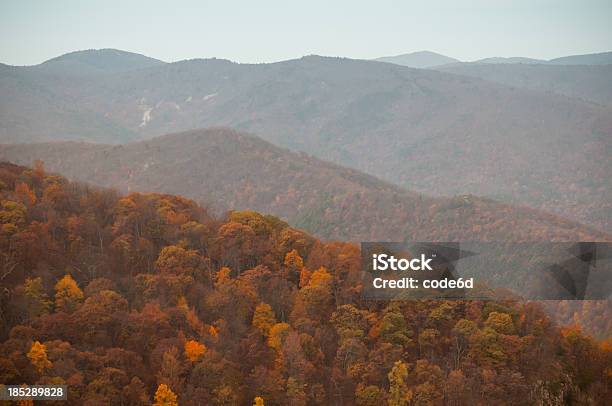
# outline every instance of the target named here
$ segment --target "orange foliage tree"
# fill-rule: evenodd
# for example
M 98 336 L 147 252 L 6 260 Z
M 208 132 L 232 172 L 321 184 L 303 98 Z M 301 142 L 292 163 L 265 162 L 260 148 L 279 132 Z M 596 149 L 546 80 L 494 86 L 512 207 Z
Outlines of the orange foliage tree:
M 27 356 L 34 367 L 41 373 L 46 369 L 51 368 L 52 364 L 47 357 L 47 350 L 45 345 L 40 343 L 39 341 L 35 341 L 32 345 L 29 352 L 28 351 Z
M 206 351 L 206 346 L 194 340 L 190 340 L 185 343 L 184 348 L 185 356 L 192 362 L 196 362 L 202 358 Z
M 154 397 L 155 401 L 154 406 L 178 406 L 177 397 L 175 393 L 165 384 L 160 384 L 157 389 Z
M 79 303 L 83 300 L 84 296 L 82 291 L 75 280 L 71 276 L 67 274 L 55 284 L 55 305 L 57 310 L 69 312 L 74 311 Z

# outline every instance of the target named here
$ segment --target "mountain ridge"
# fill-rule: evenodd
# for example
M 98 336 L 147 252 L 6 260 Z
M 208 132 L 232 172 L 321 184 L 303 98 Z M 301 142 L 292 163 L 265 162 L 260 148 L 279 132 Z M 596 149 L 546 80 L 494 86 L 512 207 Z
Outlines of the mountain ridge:
M 415 52 L 391 56 L 381 57 L 374 59 L 377 61 L 391 63 L 414 68 L 431 68 L 431 67 L 460 62 L 460 60 L 430 51 L 418 51 Z
M 608 107 L 540 91 L 513 88 L 479 79 L 431 70 L 416 69 L 372 61 L 311 56 L 272 64 L 245 65 L 219 60 L 184 61 L 114 74 L 84 77 L 55 77 L 21 69 L 0 70 L 0 89 L 5 96 L 0 101 L 0 140 L 5 143 L 57 139 L 87 139 L 104 143 L 122 143 L 190 129 L 221 126 L 257 134 L 276 145 L 309 153 L 323 159 L 354 168 L 408 189 L 433 195 L 473 194 L 545 210 L 608 230 L 612 229 L 610 212 L 608 155 L 612 121 Z
M 391 56 L 385 56 L 376 58 L 373 60 L 391 63 L 404 66 L 419 68 L 427 68 L 438 67 L 446 65 L 461 64 L 469 63 L 474 64 L 538 64 L 561 65 L 571 66 L 576 65 L 607 65 L 612 64 L 612 51 L 595 53 L 571 55 L 548 59 L 542 59 L 518 56 L 508 57 L 495 56 L 483 58 L 472 61 L 463 61 L 430 51 L 419 51 L 415 52 Z
M 29 164 L 38 159 L 43 160 L 49 171 L 60 172 L 72 179 L 92 182 L 100 186 L 115 187 L 124 192 L 141 191 L 180 194 L 208 205 L 224 202 L 212 208 L 224 210 L 253 210 L 272 214 L 287 220 L 293 225 L 328 239 L 363 240 L 413 240 L 508 239 L 607 240 L 611 237 L 599 231 L 537 210 L 510 206 L 502 203 L 467 195 L 450 198 L 434 198 L 404 190 L 363 173 L 278 147 L 256 137 L 220 128 L 172 134 L 121 146 L 108 146 L 78 142 L 11 145 L 0 145 L 0 160 L 11 160 L 21 164 Z
M 571 55 L 552 59 L 547 62 L 557 64 L 583 65 L 581 64 L 592 65 L 603 65 L 612 64 L 612 50 L 607 52 L 593 53 L 589 54 Z
M 523 57 L 490 57 L 467 63 L 498 64 L 545 64 L 549 62 L 545 60 Z
M 507 63 L 503 64 L 467 63 L 438 66 L 433 69 L 442 71 L 481 79 L 517 88 L 557 94 L 599 104 L 608 107 L 612 105 L 612 65 L 564 65 Z

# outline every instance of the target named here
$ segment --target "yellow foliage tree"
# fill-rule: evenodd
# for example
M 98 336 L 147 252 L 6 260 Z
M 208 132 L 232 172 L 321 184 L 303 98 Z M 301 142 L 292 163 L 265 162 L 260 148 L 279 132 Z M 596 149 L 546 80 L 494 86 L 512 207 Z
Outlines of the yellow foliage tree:
M 499 333 L 504 334 L 511 335 L 516 333 L 512 318 L 509 314 L 497 312 L 491 312 L 488 318 L 485 322 L 485 326 L 493 329 Z
M 289 333 L 290 329 L 289 324 L 285 323 L 278 323 L 271 327 L 269 334 L 267 344 L 272 348 L 279 352 L 285 339 Z
M 11 224 L 15 227 L 20 227 L 26 223 L 27 211 L 26 207 L 20 202 L 13 201 L 9 200 L 2 200 L 0 203 L 0 224 L 6 225 Z
M 52 367 L 52 363 L 47 358 L 46 346 L 38 341 L 35 341 L 32 345 L 30 350 L 27 354 L 27 356 L 30 360 L 33 366 L 37 369 L 39 373 L 42 373 L 44 370 Z
M 309 282 L 309 286 L 315 288 L 330 288 L 333 281 L 332 277 L 329 273 L 326 268 L 322 267 L 317 270 L 313 272 L 310 278 Z
M 252 211 L 235 211 L 230 214 L 230 221 L 233 222 L 238 223 L 249 226 L 255 233 L 257 235 L 265 235 L 271 233 L 271 228 L 269 223 L 264 216 L 256 212 Z
M 269 332 L 272 327 L 276 322 L 275 316 L 271 306 L 265 303 L 260 303 L 256 308 L 253 316 L 252 323 L 253 326 L 260 330 L 261 334 L 268 337 Z
M 263 398 L 258 396 L 254 398 L 254 402 L 253 406 L 264 406 L 264 402 Z
M 203 356 L 206 351 L 206 346 L 194 340 L 190 340 L 185 343 L 184 348 L 185 356 L 192 362 L 197 362 Z
M 74 311 L 78 303 L 79 303 L 83 300 L 84 296 L 76 281 L 69 275 L 65 275 L 55 286 L 55 305 L 57 310 L 69 312 Z
M 306 310 L 308 314 L 315 315 L 325 312 L 333 301 L 332 293 L 333 283 L 333 278 L 323 266 L 321 268 L 313 272 L 309 279 L 308 284 L 300 289 L 300 295 Z
M 178 406 L 177 397 L 171 389 L 165 384 L 160 384 L 155 394 L 155 402 L 152 406 Z
M 390 385 L 389 389 L 388 406 L 405 406 L 409 404 L 412 398 L 412 393 L 407 385 L 406 379 L 408 375 L 407 365 L 398 359 L 395 363 L 388 375 Z
M 297 251 L 298 250 L 293 249 L 293 250 L 287 253 L 284 260 L 284 264 L 287 269 L 289 275 L 298 274 L 302 269 L 304 265 L 302 258 Z
M 167 272 L 175 274 L 189 274 L 194 272 L 197 268 L 200 259 L 196 251 L 192 250 L 188 250 L 178 245 L 171 245 L 163 248 L 160 253 L 155 263 L 158 269 L 163 272 Z

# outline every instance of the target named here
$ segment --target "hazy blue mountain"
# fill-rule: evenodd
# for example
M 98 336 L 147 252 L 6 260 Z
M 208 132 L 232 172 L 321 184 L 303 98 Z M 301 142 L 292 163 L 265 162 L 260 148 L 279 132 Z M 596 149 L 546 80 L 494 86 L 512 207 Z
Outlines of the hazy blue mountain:
M 377 58 L 376 60 L 416 68 L 425 68 L 440 67 L 445 65 L 452 66 L 455 64 L 469 63 L 480 64 L 537 64 L 560 65 L 607 65 L 612 64 L 612 52 L 568 56 L 547 60 L 524 57 L 491 57 L 485 58 L 471 62 L 465 62 L 429 51 L 421 51 L 407 54 Z
M 590 101 L 608 106 L 612 106 L 612 65 L 572 65 L 528 64 L 501 64 L 465 63 L 436 67 L 437 70 L 474 77 L 503 84 L 514 87 L 554 93 Z
M 548 60 L 537 59 L 522 57 L 495 57 L 487 58 L 475 61 L 474 63 L 503 64 L 542 64 L 565 65 L 605 65 L 612 64 L 612 52 L 607 52 L 601 53 L 567 56 Z
M 458 62 L 460 60 L 433 52 L 427 51 L 420 51 L 411 53 L 393 56 L 381 57 L 376 59 L 376 61 L 386 62 L 414 68 L 427 68 Z
M 606 52 L 602 53 L 591 54 L 567 56 L 558 58 L 550 60 L 549 63 L 560 65 L 607 65 L 612 64 L 612 52 Z
M 549 61 L 523 57 L 491 57 L 475 61 L 474 63 L 499 64 L 545 64 Z
M 503 64 L 541 64 L 564 65 L 607 65 L 612 64 L 612 52 L 600 53 L 568 56 L 547 60 L 537 59 L 522 57 L 492 57 L 474 61 L 474 63 Z
M 75 76 L 50 74 L 21 68 L 7 67 L 0 69 L 0 141 L 5 142 L 28 142 L 53 139 L 80 139 L 111 143 L 122 142 L 197 128 L 225 126 L 258 134 L 274 144 L 309 153 L 323 159 L 354 168 L 409 189 L 433 195 L 473 194 L 543 209 L 604 229 L 611 225 L 611 169 L 612 116 L 609 108 L 551 93 L 509 87 L 481 79 L 432 70 L 409 68 L 381 62 L 311 56 L 300 59 L 268 64 L 239 64 L 217 59 L 183 61 L 112 74 Z
M 136 133 L 99 113 L 70 98 L 62 89 L 69 86 L 87 83 L 76 77 L 68 74 L 64 71 L 61 75 L 40 72 L 31 69 L 0 65 L 0 141 L 5 142 L 21 142 L 70 139 L 85 139 L 95 142 L 109 142 L 114 143 L 132 140 L 137 137 Z

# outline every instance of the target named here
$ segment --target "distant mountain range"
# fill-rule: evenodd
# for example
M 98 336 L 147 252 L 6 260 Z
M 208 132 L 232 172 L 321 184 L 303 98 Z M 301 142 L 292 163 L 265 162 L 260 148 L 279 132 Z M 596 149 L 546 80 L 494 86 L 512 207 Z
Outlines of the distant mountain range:
M 612 64 L 612 52 L 568 56 L 547 60 L 522 57 L 490 57 L 470 62 L 463 61 L 430 51 L 421 51 L 411 53 L 377 58 L 374 60 L 405 66 L 416 68 L 427 68 L 438 67 L 445 65 L 459 63 L 496 64 L 537 64 L 560 65 L 608 65 Z
M 563 95 L 612 107 L 612 65 L 595 65 L 591 66 L 567 65 L 521 64 L 492 64 L 470 63 L 468 64 L 456 64 L 437 67 L 438 70 L 482 79 L 514 87 Z
M 567 56 L 553 59 L 548 61 L 550 63 L 560 65 L 607 65 L 612 64 L 612 52 L 605 52 L 601 53 Z
M 612 52 L 603 52 L 605 53 L 588 54 L 567 56 L 548 60 L 537 59 L 522 57 L 495 57 L 487 58 L 475 61 L 472 63 L 503 64 L 537 64 L 560 65 L 608 65 L 612 64 Z
M 550 211 L 606 230 L 611 230 L 611 165 L 612 116 L 608 107 L 545 92 L 514 88 L 462 75 L 405 67 L 379 62 L 312 56 L 280 63 L 249 65 L 214 59 L 169 63 L 110 52 L 89 51 L 71 54 L 69 67 L 84 64 L 95 66 L 91 74 L 76 74 L 73 69 L 59 69 L 63 65 L 28 67 L 0 66 L 0 141 L 6 143 L 77 139 L 106 143 L 124 143 L 178 131 L 219 125 L 252 132 L 277 145 L 307 152 L 323 159 L 354 168 L 406 188 L 431 195 L 473 194 Z
M 383 57 L 376 60 L 416 68 L 426 68 L 478 78 L 514 87 L 559 94 L 610 106 L 612 102 L 612 53 L 607 53 L 571 56 L 547 60 L 519 57 L 495 57 L 482 59 L 474 62 L 464 62 L 438 54 L 427 51 L 416 52 L 395 57 Z
M 443 65 L 460 62 L 458 59 L 453 58 L 430 51 L 420 51 L 411 53 L 377 58 L 376 61 L 392 63 L 399 65 L 415 68 L 428 68 Z
M 491 58 L 486 58 L 472 62 L 476 64 L 547 64 L 549 61 L 543 60 L 524 57 L 489 57 Z
M 122 146 L 110 146 L 77 142 L 64 142 L 0 146 L 0 161 L 7 160 L 23 164 L 43 159 L 47 170 L 60 172 L 73 179 L 116 187 L 123 191 L 179 193 L 218 209 L 250 209 L 280 216 L 294 225 L 328 239 L 371 240 L 516 240 L 582 240 L 610 241 L 612 236 L 540 211 L 517 207 L 468 195 L 451 198 L 434 198 L 404 190 L 367 175 L 313 158 L 307 155 L 276 147 L 258 138 L 223 129 L 193 131 L 165 136 Z

